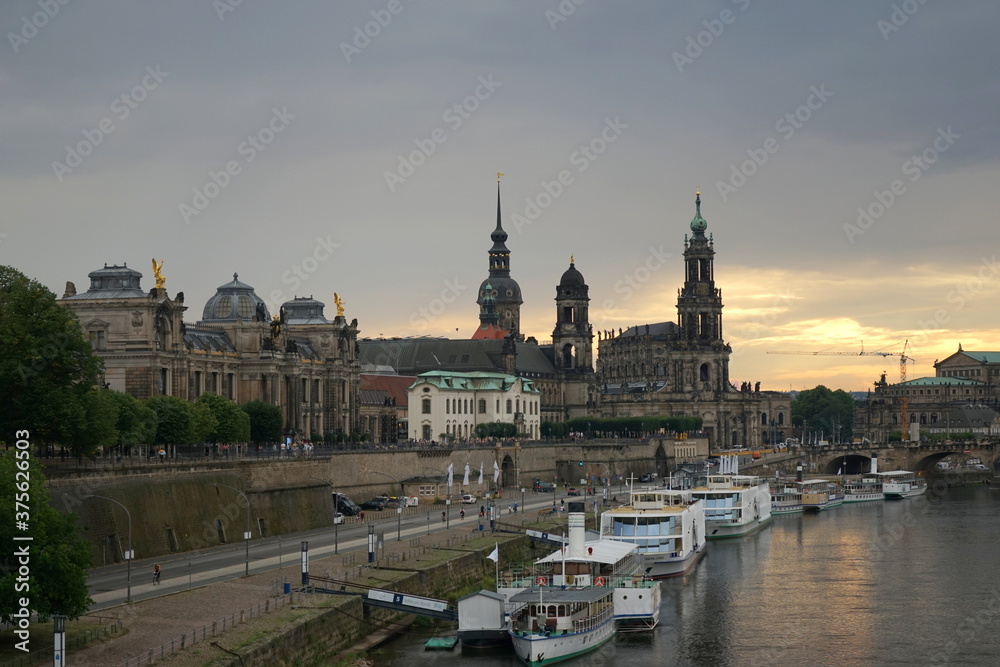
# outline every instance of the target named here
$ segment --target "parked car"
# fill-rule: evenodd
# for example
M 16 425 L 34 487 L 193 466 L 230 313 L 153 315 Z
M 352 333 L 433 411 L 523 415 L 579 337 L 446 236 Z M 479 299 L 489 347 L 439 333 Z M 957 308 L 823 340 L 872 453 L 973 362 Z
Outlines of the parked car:
M 655 481 L 656 475 L 653 473 L 646 473 L 641 475 L 639 479 L 639 483 L 650 483 Z
M 982 471 L 989 471 L 990 469 L 987 465 L 981 464 L 975 464 L 971 467 L 975 470 Z
M 386 508 L 386 504 L 387 500 L 384 498 L 376 497 L 360 505 L 362 510 L 375 511 L 380 511 Z
M 337 512 L 334 518 L 333 523 L 336 524 L 342 524 L 345 522 L 345 518 L 343 513 Z
M 405 503 L 407 507 L 415 507 L 419 506 L 419 496 L 409 496 L 405 498 Z
M 555 484 L 550 482 L 542 482 L 538 484 L 538 492 L 555 492 L 556 488 Z
M 567 491 L 567 495 L 570 496 L 578 496 L 580 495 L 580 491 L 576 488 L 569 488 Z
M 398 509 L 404 507 L 405 504 L 403 500 L 396 498 L 392 498 L 385 502 L 385 509 Z
M 477 500 L 476 496 L 468 494 L 464 494 L 462 497 L 462 504 L 476 504 Z

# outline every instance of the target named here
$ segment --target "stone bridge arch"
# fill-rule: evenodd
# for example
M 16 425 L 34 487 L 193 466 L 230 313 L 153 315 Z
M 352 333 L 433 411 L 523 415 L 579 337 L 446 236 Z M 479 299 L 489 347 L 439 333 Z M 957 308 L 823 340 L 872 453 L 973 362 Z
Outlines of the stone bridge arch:
M 659 478 L 666 477 L 668 473 L 667 464 L 667 457 L 662 444 L 660 444 L 654 452 L 654 470 Z
M 518 474 L 517 467 L 513 459 L 510 454 L 505 454 L 500 464 L 501 472 L 500 483 L 503 488 L 512 488 L 518 485 L 519 481 L 517 478 Z

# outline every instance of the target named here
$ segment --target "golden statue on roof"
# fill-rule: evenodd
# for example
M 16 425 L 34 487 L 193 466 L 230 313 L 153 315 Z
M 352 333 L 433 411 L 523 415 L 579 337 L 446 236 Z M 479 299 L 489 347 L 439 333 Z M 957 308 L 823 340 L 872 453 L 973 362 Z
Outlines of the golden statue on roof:
M 154 257 L 152 260 L 152 265 L 155 281 L 155 287 L 162 290 L 165 286 L 165 279 L 161 272 L 163 264 L 162 260 L 158 263 Z
M 344 317 L 344 303 L 338 293 L 334 293 L 334 302 L 336 306 L 337 312 L 337 317 Z

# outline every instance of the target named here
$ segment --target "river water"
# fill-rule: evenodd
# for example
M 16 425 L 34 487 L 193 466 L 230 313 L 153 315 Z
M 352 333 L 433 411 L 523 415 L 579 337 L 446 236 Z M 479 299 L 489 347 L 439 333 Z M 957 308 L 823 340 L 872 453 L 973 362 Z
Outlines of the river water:
M 933 487 L 924 496 L 897 501 L 850 504 L 818 514 L 776 515 L 771 526 L 747 538 L 710 543 L 707 557 L 685 578 L 664 581 L 660 626 L 648 634 L 623 634 L 594 652 L 564 664 L 582 667 L 638 665 L 722 666 L 753 665 L 769 666 L 1000 665 L 1000 489 L 977 486 L 948 489 Z M 461 651 L 429 653 L 422 648 L 427 638 L 436 634 L 454 636 L 454 627 L 434 630 L 414 628 L 371 656 L 377 666 L 407 667 L 419 665 L 497 667 L 521 664 L 511 652 L 486 656 L 462 656 Z

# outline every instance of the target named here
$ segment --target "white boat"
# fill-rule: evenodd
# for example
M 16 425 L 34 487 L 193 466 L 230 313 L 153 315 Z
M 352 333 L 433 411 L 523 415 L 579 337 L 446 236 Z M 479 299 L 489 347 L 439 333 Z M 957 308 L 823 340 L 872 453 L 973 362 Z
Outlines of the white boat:
M 837 481 L 822 479 L 811 479 L 795 483 L 802 489 L 801 499 L 804 511 L 822 511 L 842 505 L 844 501 L 844 494 L 841 485 Z
M 614 588 L 593 586 L 581 588 L 530 588 L 514 595 L 510 600 L 510 618 L 509 631 L 514 650 L 520 660 L 531 667 L 546 665 L 572 658 L 596 649 L 615 636 L 616 630 L 614 618 Z
M 771 515 L 787 514 L 803 512 L 804 508 L 802 504 L 802 492 L 800 487 L 795 486 L 794 482 L 788 482 L 783 481 L 775 483 L 771 491 Z
M 846 481 L 844 485 L 844 503 L 875 501 L 885 500 L 882 481 L 876 477 L 867 476 Z
M 717 539 L 747 535 L 767 525 L 771 520 L 771 495 L 768 483 L 761 477 L 745 475 L 720 475 L 708 475 L 703 485 L 692 488 L 691 493 L 695 498 L 699 498 L 705 503 L 706 539 Z
M 690 490 L 654 489 L 631 490 L 627 505 L 607 510 L 601 516 L 600 535 L 602 539 L 610 539 L 637 545 L 639 554 L 644 558 L 644 572 L 646 576 L 656 579 L 685 574 L 693 568 L 704 554 L 706 538 L 704 502 L 693 496 Z
M 877 473 L 882 480 L 885 499 L 898 499 L 921 495 L 927 491 L 927 483 L 925 479 L 918 477 L 916 473 L 909 471 L 898 470 L 894 471 Z
M 517 594 L 528 588 L 556 589 L 593 587 L 610 588 L 614 591 L 614 619 L 619 629 L 650 630 L 658 624 L 662 591 L 657 583 L 643 575 L 643 558 L 639 556 L 637 545 L 610 539 L 586 540 L 584 502 L 569 502 L 567 538 L 550 536 L 564 546 L 536 561 L 529 570 L 501 574 L 497 591 L 509 601 Z

